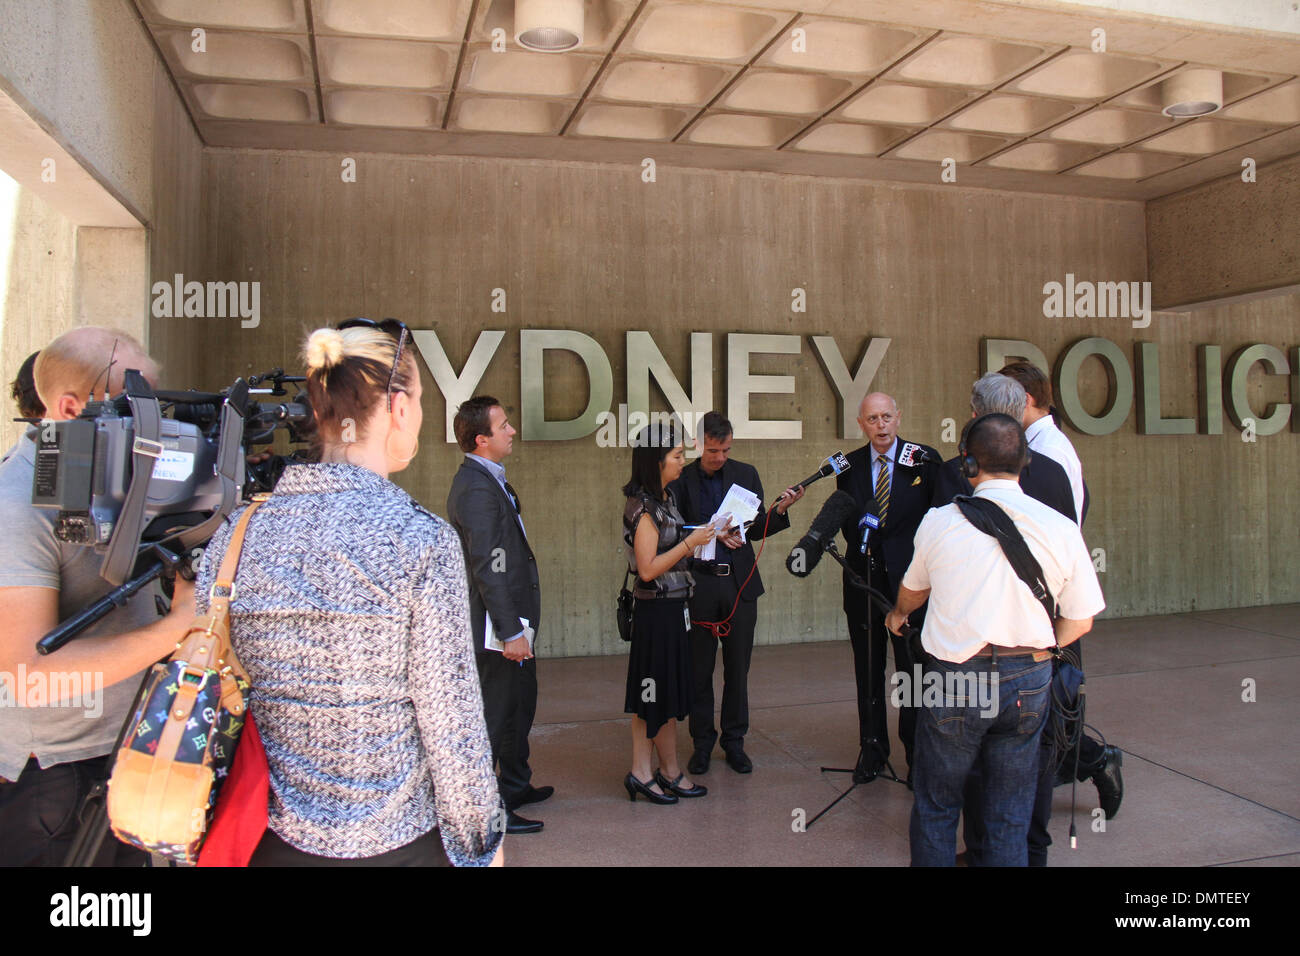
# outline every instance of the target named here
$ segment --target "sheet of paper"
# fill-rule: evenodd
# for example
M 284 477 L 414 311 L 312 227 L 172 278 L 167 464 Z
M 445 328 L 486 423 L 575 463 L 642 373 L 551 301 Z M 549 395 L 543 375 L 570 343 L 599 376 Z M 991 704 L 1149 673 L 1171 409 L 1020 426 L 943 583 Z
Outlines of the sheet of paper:
M 503 642 L 496 637 L 490 615 L 485 615 L 485 649 L 502 652 L 504 648 Z M 531 653 L 536 632 L 532 629 L 529 620 L 520 618 L 521 622 L 524 626 L 524 633 L 528 640 Z
M 741 539 L 745 541 L 745 523 L 754 519 L 761 504 L 760 499 L 752 492 L 736 484 L 732 484 L 727 490 L 721 505 L 709 522 L 720 530 L 734 525 L 738 528 Z M 700 560 L 709 561 L 716 560 L 717 538 L 695 550 L 695 557 Z

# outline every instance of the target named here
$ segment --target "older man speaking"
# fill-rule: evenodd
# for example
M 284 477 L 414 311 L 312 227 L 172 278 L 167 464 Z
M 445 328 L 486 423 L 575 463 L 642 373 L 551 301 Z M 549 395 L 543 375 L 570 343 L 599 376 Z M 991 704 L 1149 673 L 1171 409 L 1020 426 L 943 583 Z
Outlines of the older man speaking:
M 913 537 L 932 500 L 940 457 L 933 448 L 898 438 L 902 414 L 894 397 L 878 392 L 864 396 L 857 419 L 869 443 L 847 455 L 851 467 L 837 476 L 837 487 L 852 495 L 859 507 L 843 525 L 848 567 L 893 601 L 913 554 Z M 886 766 L 890 748 L 884 700 L 885 672 L 885 632 L 882 613 L 873 606 L 864 592 L 854 586 L 846 572 L 843 581 L 843 600 L 854 657 L 861 749 L 853 781 L 869 782 Z M 905 704 L 900 710 L 899 731 L 911 773 L 916 715 L 914 708 Z M 895 637 L 893 643 L 896 669 L 912 674 L 913 660 L 906 639 Z M 923 609 L 913 623 L 923 621 Z

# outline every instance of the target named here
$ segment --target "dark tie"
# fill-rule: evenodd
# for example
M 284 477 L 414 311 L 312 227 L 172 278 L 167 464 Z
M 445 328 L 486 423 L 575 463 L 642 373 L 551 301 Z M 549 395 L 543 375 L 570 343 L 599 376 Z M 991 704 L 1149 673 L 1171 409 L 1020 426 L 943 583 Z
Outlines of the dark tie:
M 884 455 L 878 455 L 880 469 L 875 488 L 875 497 L 878 508 L 878 514 L 882 527 L 886 522 L 890 490 L 890 485 L 888 464 Z
M 521 514 L 521 508 L 519 498 L 514 489 L 507 480 L 505 483 L 505 488 L 511 499 L 517 513 Z

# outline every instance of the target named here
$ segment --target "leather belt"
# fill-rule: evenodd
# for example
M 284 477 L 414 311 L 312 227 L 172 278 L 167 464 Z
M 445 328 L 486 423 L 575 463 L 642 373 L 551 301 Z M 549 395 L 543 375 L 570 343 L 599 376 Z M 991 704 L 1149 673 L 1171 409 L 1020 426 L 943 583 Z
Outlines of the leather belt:
M 998 659 L 1028 656 L 1032 656 L 1036 662 L 1049 659 L 1052 655 L 1050 649 L 1025 646 L 1005 647 L 998 645 L 985 644 L 973 657 L 991 658 L 995 649 Z
M 707 575 L 718 577 L 730 576 L 732 572 L 731 565 L 724 563 L 713 563 L 697 562 L 692 569 Z

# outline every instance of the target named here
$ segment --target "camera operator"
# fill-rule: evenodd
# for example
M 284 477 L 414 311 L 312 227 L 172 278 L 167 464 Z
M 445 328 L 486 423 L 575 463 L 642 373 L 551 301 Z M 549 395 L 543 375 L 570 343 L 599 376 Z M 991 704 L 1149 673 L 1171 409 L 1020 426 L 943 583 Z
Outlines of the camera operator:
M 1050 647 L 1068 645 L 1090 630 L 1093 618 L 1105 605 L 1090 557 L 1076 523 L 1025 494 L 1016 481 L 1029 455 L 1021 424 L 1005 414 L 995 413 L 974 420 L 966 436 L 964 469 L 975 490 L 975 501 L 991 502 L 1009 517 L 1041 569 L 1042 582 L 1053 597 L 1057 612 L 1053 619 L 1015 570 L 995 537 L 976 528 L 955 503 L 928 511 L 914 540 L 914 556 L 901 584 L 896 606 L 886 619 L 886 628 L 898 635 L 909 613 L 930 599 L 921 642 L 932 658 L 927 669 L 944 680 L 943 704 L 923 708 L 917 720 L 915 798 L 909 831 L 913 866 L 952 866 L 955 862 L 956 826 L 963 804 L 963 785 L 976 760 L 983 760 L 983 813 L 986 835 L 980 862 L 995 866 L 1028 865 L 1028 829 L 1039 775 L 1039 742 L 1049 705 Z M 984 687 L 992 707 L 981 707 L 970 691 Z M 965 694 L 956 691 L 960 681 L 968 688 Z
M 113 589 L 98 573 L 103 556 L 92 548 L 61 542 L 54 534 L 56 512 L 31 505 L 35 454 L 34 427 L 11 449 L 0 466 L 0 525 L 7 533 L 0 559 L 0 681 L 6 684 L 0 702 L 0 865 L 60 865 L 79 825 L 77 812 L 90 787 L 107 775 L 109 755 L 138 690 L 143 671 L 170 651 L 194 613 L 193 585 L 177 577 L 171 614 L 158 618 L 151 589 L 142 589 L 125 604 L 56 653 L 43 657 L 34 650 L 38 638 Z M 86 326 L 63 334 L 41 351 L 35 367 L 35 383 L 49 420 L 76 419 L 93 391 L 121 392 L 125 370 L 136 368 L 154 385 L 159 367 L 129 334 Z M 111 839 L 105 841 L 95 865 L 139 865 L 147 859 L 143 853 Z M 71 689 L 80 688 L 82 697 L 64 699 Z

